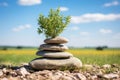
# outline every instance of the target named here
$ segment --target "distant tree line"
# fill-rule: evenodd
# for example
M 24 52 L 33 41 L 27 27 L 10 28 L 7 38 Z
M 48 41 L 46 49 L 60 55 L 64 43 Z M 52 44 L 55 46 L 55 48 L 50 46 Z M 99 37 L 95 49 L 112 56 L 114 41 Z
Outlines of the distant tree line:
M 5 51 L 9 49 L 22 49 L 24 47 L 20 46 L 12 47 L 6 46 L 2 46 L 1 48 L 0 46 L 0 50 L 5 50 Z
M 100 46 L 96 47 L 96 50 L 102 51 L 103 50 L 106 48 L 108 48 L 108 46 Z
M 27 49 L 31 49 L 35 48 L 36 50 L 36 47 L 31 47 L 27 46 L 29 47 L 23 46 L 0 46 L 0 50 L 5 50 L 5 51 L 9 49 L 23 49 L 23 48 Z

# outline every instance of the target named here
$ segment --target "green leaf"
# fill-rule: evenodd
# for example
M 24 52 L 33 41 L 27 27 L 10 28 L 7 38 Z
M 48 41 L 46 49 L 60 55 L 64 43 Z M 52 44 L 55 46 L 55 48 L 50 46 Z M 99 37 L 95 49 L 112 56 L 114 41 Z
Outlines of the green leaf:
M 50 9 L 50 11 L 47 17 L 43 16 L 45 15 L 40 14 L 38 20 L 38 26 L 39 24 L 38 32 L 39 34 L 44 33 L 47 39 L 48 38 L 52 38 L 58 36 L 59 36 L 60 32 L 61 34 L 65 28 L 66 26 L 67 28 L 67 26 L 70 22 L 70 16 L 66 16 L 66 17 L 60 14 L 60 8 L 55 9 L 57 10 Z

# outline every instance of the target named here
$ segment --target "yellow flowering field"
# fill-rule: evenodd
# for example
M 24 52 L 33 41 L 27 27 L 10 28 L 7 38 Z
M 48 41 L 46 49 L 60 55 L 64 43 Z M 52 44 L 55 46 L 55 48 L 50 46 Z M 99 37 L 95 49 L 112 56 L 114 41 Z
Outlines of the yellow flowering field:
M 113 54 L 111 55 L 116 54 L 120 54 L 120 49 L 108 49 L 101 51 L 100 51 L 93 49 L 80 49 L 76 50 L 75 48 L 75 50 L 71 49 L 72 50 L 67 50 L 70 52 L 75 55 L 82 54 L 89 54 L 87 55 L 91 54 L 95 54 L 96 56 L 96 54 L 101 55 L 110 55 Z
M 23 54 L 21 55 L 28 54 L 33 54 L 38 50 L 34 49 L 11 49 L 9 50 L 0 50 L 0 54 Z
M 120 49 L 106 49 L 102 51 L 98 51 L 94 49 L 71 49 L 67 51 L 71 53 L 74 55 L 74 56 L 79 58 L 83 63 L 84 64 L 100 64 L 98 65 L 107 64 L 120 64 Z M 12 64 L 19 64 L 24 63 L 28 62 L 27 63 L 33 59 L 37 57 L 40 57 L 35 55 L 35 54 L 37 50 L 38 49 L 9 49 L 7 50 L 0 50 L 0 64 L 9 64 L 7 63 Z
M 77 55 L 88 54 L 98 54 L 103 55 L 101 54 L 105 55 L 116 54 L 120 54 L 120 49 L 109 49 L 101 51 L 98 51 L 94 49 L 71 49 L 67 51 L 73 54 L 73 55 Z M 0 50 L 0 54 L 35 54 L 37 51 L 37 49 L 12 49 L 8 50 Z

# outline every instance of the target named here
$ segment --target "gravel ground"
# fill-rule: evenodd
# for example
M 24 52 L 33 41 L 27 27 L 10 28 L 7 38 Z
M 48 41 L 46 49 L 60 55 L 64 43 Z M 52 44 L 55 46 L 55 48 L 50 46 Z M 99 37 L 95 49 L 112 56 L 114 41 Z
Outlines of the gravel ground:
M 0 80 L 120 80 L 120 66 L 118 64 L 114 64 L 110 65 L 111 64 L 107 64 L 100 66 L 96 65 L 92 65 L 84 64 L 82 68 L 78 70 L 79 69 L 75 70 L 63 70 L 65 71 L 57 70 L 39 70 L 41 71 L 34 70 L 27 65 L 29 64 L 26 64 L 22 65 L 18 67 L 19 66 L 4 65 L 0 65 Z

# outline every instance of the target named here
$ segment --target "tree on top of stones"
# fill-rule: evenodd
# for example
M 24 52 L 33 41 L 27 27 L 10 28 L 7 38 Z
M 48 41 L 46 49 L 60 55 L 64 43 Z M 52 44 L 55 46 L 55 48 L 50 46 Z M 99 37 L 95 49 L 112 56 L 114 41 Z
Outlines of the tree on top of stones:
M 41 13 L 38 19 L 38 26 L 39 24 L 38 33 L 41 34 L 41 33 L 45 34 L 46 38 L 56 38 L 54 37 L 59 36 L 60 32 L 61 34 L 65 28 L 66 26 L 67 28 L 67 26 L 70 22 L 70 16 L 64 16 L 60 14 L 60 8 L 59 8 L 55 10 L 51 9 L 48 16 L 46 17 L 43 15 Z

